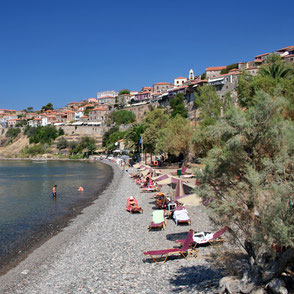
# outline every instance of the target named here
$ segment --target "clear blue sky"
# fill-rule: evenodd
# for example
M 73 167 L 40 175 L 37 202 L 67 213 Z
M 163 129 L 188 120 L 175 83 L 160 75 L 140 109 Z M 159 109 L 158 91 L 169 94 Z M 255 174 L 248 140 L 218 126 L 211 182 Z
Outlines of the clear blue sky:
M 56 107 L 61 107 L 70 102 L 95 97 L 97 91 L 122 89 L 139 90 L 144 86 L 151 86 L 157 82 L 172 82 L 177 76 L 188 76 L 188 70 L 192 67 L 197 75 L 203 73 L 206 67 L 226 65 L 236 62 L 252 60 L 255 55 L 273 51 L 294 44 L 294 1 L 230 1 L 203 1 L 189 0 L 185 1 L 163 0 L 136 1 L 62 0 L 1 0 L 0 5 L 0 108 L 15 109 L 23 109 L 32 105 L 35 110 L 50 102 Z

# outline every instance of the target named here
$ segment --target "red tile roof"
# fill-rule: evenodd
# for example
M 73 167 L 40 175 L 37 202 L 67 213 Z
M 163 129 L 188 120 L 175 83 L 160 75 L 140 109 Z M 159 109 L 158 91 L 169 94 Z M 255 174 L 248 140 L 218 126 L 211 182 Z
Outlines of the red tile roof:
M 287 55 L 281 58 L 285 58 L 294 57 L 294 54 L 289 54 L 291 55 Z
M 92 111 L 97 110 L 101 110 L 106 111 L 108 110 L 102 107 L 97 107 L 99 108 L 95 108 L 90 111 Z
M 165 82 L 159 82 L 157 83 L 153 84 L 155 85 L 173 85 L 171 83 Z
M 188 79 L 184 77 L 177 77 L 179 78 L 175 78 L 178 79 Z
M 271 54 L 269 53 L 266 53 L 262 54 L 255 56 L 255 59 L 259 59 L 257 58 L 260 57 L 265 56 Z
M 210 67 L 206 68 L 206 71 L 219 71 L 226 68 L 226 66 L 219 66 L 217 67 Z
M 292 46 L 294 45 L 290 46 L 277 50 L 277 52 L 281 51 L 285 51 L 292 50 L 290 51 L 294 50 L 294 46 Z

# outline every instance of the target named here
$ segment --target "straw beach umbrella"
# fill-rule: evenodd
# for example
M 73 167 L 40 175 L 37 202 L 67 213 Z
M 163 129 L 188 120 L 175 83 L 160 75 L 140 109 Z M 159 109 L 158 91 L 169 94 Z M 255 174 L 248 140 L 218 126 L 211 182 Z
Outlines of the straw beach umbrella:
M 174 177 L 167 175 L 169 176 L 163 179 L 157 180 L 157 183 L 161 185 L 177 184 L 180 179 L 175 177 Z
M 190 195 L 186 195 L 182 197 L 180 197 L 176 200 L 186 205 L 194 206 L 198 206 L 201 205 L 201 198 L 199 197 L 195 194 L 188 194 Z

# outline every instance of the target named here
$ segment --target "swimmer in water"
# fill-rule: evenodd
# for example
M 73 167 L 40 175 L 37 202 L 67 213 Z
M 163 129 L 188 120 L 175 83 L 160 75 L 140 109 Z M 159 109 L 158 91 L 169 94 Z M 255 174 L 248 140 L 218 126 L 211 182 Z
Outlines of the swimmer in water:
M 57 187 L 57 185 L 54 185 L 52 189 L 52 197 L 56 197 L 57 193 L 56 189 Z
M 83 187 L 79 186 L 81 187 L 78 187 L 78 191 L 81 192 L 85 191 L 84 190 Z

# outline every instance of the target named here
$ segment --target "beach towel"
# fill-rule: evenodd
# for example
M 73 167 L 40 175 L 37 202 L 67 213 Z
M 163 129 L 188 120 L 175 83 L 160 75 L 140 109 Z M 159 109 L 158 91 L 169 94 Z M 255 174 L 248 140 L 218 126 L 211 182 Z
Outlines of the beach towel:
M 173 214 L 174 222 L 175 220 L 176 224 L 181 223 L 189 223 L 190 221 L 190 217 L 189 219 L 188 213 L 186 209 L 182 209 L 180 210 L 175 210 Z

